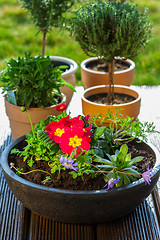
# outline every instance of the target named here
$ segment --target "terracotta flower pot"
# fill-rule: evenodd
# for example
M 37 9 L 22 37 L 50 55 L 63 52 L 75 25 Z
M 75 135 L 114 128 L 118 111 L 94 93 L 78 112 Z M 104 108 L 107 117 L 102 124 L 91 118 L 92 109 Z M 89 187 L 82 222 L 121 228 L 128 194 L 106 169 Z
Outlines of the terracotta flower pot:
M 5 99 L 5 101 L 6 113 L 9 119 L 10 123 L 11 130 L 12 132 L 12 136 L 13 140 L 20 137 L 27 133 L 31 130 L 31 126 L 27 112 L 23 112 L 19 109 L 22 107 L 16 106 L 10 103 Z M 34 125 L 40 121 L 40 120 L 44 120 L 46 119 L 48 115 L 58 115 L 59 113 L 56 109 L 57 104 L 52 106 L 43 108 L 31 108 L 28 110 L 31 116 L 31 117 L 33 124 Z M 65 104 L 66 102 L 66 98 L 64 95 L 63 98 L 60 104 Z
M 96 57 L 92 57 L 94 58 L 89 58 L 85 60 L 81 63 L 81 79 L 83 83 L 85 88 L 89 88 L 93 86 L 102 85 L 108 85 L 109 81 L 109 77 L 107 72 L 103 72 L 97 71 L 92 70 L 87 67 L 91 62 L 95 62 L 99 59 Z M 128 68 L 124 70 L 114 72 L 114 81 L 115 85 L 121 85 L 130 86 L 134 79 L 134 74 L 135 64 L 132 60 L 129 59 L 125 60 L 121 60 L 128 65 Z
M 12 192 L 23 204 L 26 207 L 32 211 L 40 215 L 60 222 L 84 224 L 91 224 L 109 221 L 126 215 L 133 210 L 150 194 L 157 182 L 160 174 L 160 161 L 159 154 L 152 145 L 150 145 L 143 143 L 139 143 L 140 148 L 147 149 L 156 156 L 156 163 L 151 173 L 151 184 L 147 186 L 142 178 L 130 184 L 107 191 L 103 189 L 101 190 L 93 190 L 83 191 L 58 189 L 36 184 L 28 181 L 15 174 L 10 167 L 9 162 L 9 154 L 12 149 L 21 145 L 21 141 L 23 141 L 25 137 L 21 137 L 7 147 L 1 157 L 1 165 L 4 176 Z
M 67 70 L 66 71 L 62 73 L 62 78 L 67 82 L 73 85 L 74 88 L 76 85 L 76 81 L 75 72 L 77 71 L 78 67 L 78 66 L 76 62 L 68 58 L 57 56 L 50 56 L 50 58 L 54 66 L 60 66 L 64 65 L 67 66 Z M 61 91 L 66 97 L 66 105 L 68 105 L 71 99 L 73 94 L 73 90 L 67 86 L 63 86 L 61 87 Z
M 135 120 L 139 114 L 140 109 L 140 105 L 141 99 L 138 93 L 134 90 L 133 90 L 129 87 L 125 86 L 115 85 L 114 89 L 116 94 L 117 93 L 126 94 L 131 96 L 135 98 L 136 99 L 128 103 L 113 105 L 106 105 L 102 104 L 94 103 L 88 100 L 87 97 L 88 97 L 95 94 L 103 93 L 107 93 L 108 91 L 108 85 L 100 85 L 102 86 L 97 86 L 89 88 L 85 90 L 83 95 L 82 96 L 82 111 L 84 115 L 90 114 L 92 118 L 94 115 L 98 116 L 98 114 L 102 114 L 102 117 L 105 117 L 109 109 L 113 114 L 118 111 L 116 110 L 119 109 L 119 114 L 123 114 L 122 115 L 131 117 Z M 104 121 L 106 122 L 103 122 L 103 125 L 108 125 L 108 121 Z M 100 120 L 97 120 L 97 124 L 100 125 Z

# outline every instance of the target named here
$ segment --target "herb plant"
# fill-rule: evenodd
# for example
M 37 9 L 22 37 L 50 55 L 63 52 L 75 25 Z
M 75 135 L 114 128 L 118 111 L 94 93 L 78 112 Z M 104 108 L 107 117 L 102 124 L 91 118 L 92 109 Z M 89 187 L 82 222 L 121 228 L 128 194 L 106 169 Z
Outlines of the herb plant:
M 64 13 L 65 13 L 72 7 L 75 2 L 74 0 L 60 0 L 62 1 L 56 0 L 19 0 L 22 4 L 23 8 L 30 14 L 35 24 L 39 31 L 43 33 L 42 48 L 42 56 L 46 55 L 45 54 L 45 50 L 46 38 L 47 33 L 51 31 L 53 27 L 57 28 L 58 27 L 62 27 L 65 22 Z
M 141 177 L 141 175 L 145 177 L 145 181 L 149 183 L 149 174 L 144 174 L 142 175 L 134 164 L 142 160 L 141 155 L 131 159 L 131 153 L 128 153 L 127 143 L 128 139 L 133 140 L 138 136 L 146 139 L 143 134 L 145 128 L 148 123 L 140 124 L 137 120 L 137 125 L 134 129 L 135 123 L 128 124 L 127 119 L 123 125 L 123 129 L 129 133 L 126 139 L 123 135 L 119 135 L 119 130 L 115 129 L 113 125 L 108 128 L 95 126 L 94 122 L 92 122 L 89 116 L 79 116 L 72 118 L 64 112 L 60 115 L 56 116 L 50 116 L 44 121 L 40 121 L 30 133 L 26 134 L 26 145 L 23 150 L 13 149 L 12 153 L 17 154 L 32 167 L 36 161 L 42 160 L 43 161 L 47 161 L 50 168 L 50 171 L 46 173 L 43 169 L 33 169 L 32 171 L 41 171 L 46 174 L 43 181 L 44 185 L 47 181 L 52 181 L 52 174 L 58 173 L 58 179 L 60 179 L 61 171 L 69 171 L 73 178 L 81 177 L 83 181 L 85 174 L 90 175 L 95 178 L 101 175 L 106 182 L 107 190 L 113 187 L 113 184 L 120 186 L 130 183 Z M 20 171 L 11 162 L 11 166 L 20 174 L 29 174 L 31 171 L 27 173 Z M 154 128 L 149 130 L 149 126 L 147 126 L 148 132 L 155 132 Z M 57 107 L 60 111 L 64 109 L 64 107 Z M 141 131 L 137 131 L 137 129 L 141 129 Z M 120 143 L 122 139 L 123 144 Z M 151 171 L 149 168 L 147 171 Z
M 17 105 L 21 106 L 25 106 L 26 108 L 37 107 L 41 108 L 57 104 L 59 100 L 57 96 L 61 97 L 60 86 L 67 85 L 73 89 L 73 86 L 64 81 L 61 77 L 61 71 L 56 67 L 54 68 L 49 57 L 43 57 L 41 56 L 33 57 L 29 54 L 25 53 L 25 57 L 20 57 L 16 60 L 12 58 L 7 62 L 7 68 L 3 72 L 0 77 L 0 81 L 2 82 L 3 86 L 3 93 L 7 94 L 7 91 L 14 91 L 15 96 Z
M 150 38 L 151 34 L 151 23 L 148 19 L 146 8 L 143 13 L 140 12 L 137 5 L 131 5 L 127 3 L 111 1 L 109 2 L 105 0 L 103 1 L 96 0 L 94 3 L 90 2 L 84 6 L 80 7 L 71 21 L 71 29 L 70 27 L 71 34 L 79 43 L 81 47 L 88 56 L 96 56 L 103 59 L 107 63 L 108 61 L 109 72 L 109 91 L 107 97 L 109 102 L 112 103 L 114 98 L 114 71 L 115 57 L 128 58 L 133 58 L 137 56 L 142 50 L 145 46 Z

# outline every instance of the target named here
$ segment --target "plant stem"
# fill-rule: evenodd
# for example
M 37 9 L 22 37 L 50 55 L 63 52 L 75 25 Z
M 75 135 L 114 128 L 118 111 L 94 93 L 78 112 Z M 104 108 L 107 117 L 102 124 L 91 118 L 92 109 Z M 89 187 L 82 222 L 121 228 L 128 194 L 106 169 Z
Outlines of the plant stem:
M 104 171 L 103 171 L 95 165 L 94 165 L 91 163 L 89 163 L 91 166 L 96 168 L 97 170 L 98 168 L 98 172 L 102 173 L 106 178 L 110 179 L 105 173 L 104 175 Z M 105 172 L 107 172 L 106 170 Z
M 46 36 L 47 32 L 45 30 L 41 30 L 41 31 L 43 34 L 42 47 L 42 55 L 44 58 L 45 54 L 45 50 L 46 40 Z
M 35 169 L 24 173 L 20 171 L 13 165 L 12 164 L 12 168 L 13 168 L 20 174 L 25 175 L 29 174 L 33 172 L 39 172 L 37 171 L 42 172 L 50 175 L 52 174 L 44 170 L 39 169 Z
M 108 102 L 111 103 L 113 102 L 114 98 L 114 72 L 115 60 L 113 59 L 112 61 L 108 63 L 108 67 L 109 81 L 109 89 L 107 97 Z
M 27 113 L 29 117 L 32 130 L 32 133 L 35 140 L 35 134 L 33 125 L 32 121 L 31 116 L 28 110 L 26 110 Z

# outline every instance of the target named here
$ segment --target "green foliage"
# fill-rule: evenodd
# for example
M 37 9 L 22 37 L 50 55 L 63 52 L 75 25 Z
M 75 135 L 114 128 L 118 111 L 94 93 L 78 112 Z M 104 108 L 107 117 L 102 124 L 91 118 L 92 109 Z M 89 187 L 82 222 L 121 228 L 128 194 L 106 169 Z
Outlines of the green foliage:
M 37 132 L 37 137 L 38 141 L 39 141 L 46 147 L 50 150 L 55 153 L 57 153 L 59 149 L 58 144 L 57 144 L 52 140 L 50 139 L 47 133 L 47 132 L 40 130 Z
M 29 167 L 32 167 L 36 161 L 47 161 L 50 168 L 50 172 L 44 171 L 47 176 L 58 172 L 57 177 L 59 179 L 61 171 L 67 169 L 74 179 L 80 176 L 83 181 L 85 173 L 95 179 L 100 174 L 107 183 L 109 179 L 120 179 L 116 185 L 116 186 L 120 186 L 131 183 L 141 176 L 141 175 L 138 171 L 134 164 L 141 161 L 142 157 L 138 156 L 132 159 L 131 158 L 131 153 L 128 153 L 128 147 L 126 143 L 133 140 L 139 136 L 138 142 L 143 139 L 147 140 L 146 134 L 152 132 L 156 132 L 153 124 L 143 123 L 137 120 L 134 123 L 132 118 L 127 117 L 123 117 L 117 113 L 117 117 L 113 118 L 113 114 L 110 111 L 107 116 L 110 121 L 110 127 L 104 127 L 93 126 L 90 135 L 92 135 L 89 149 L 80 153 L 75 157 L 78 148 L 74 148 L 71 154 L 62 152 L 60 144 L 50 139 L 48 133 L 42 130 L 49 124 L 52 123 L 49 127 L 57 126 L 55 124 L 59 124 L 58 121 L 61 120 L 60 124 L 67 123 L 69 121 L 66 112 L 58 116 L 49 116 L 45 121 L 41 121 L 35 125 L 34 132 L 32 131 L 28 134 L 26 134 L 26 142 L 27 144 L 21 152 L 19 149 L 13 149 L 11 153 L 19 155 L 28 163 Z M 80 115 L 78 119 L 84 121 L 84 125 L 86 128 L 90 126 L 89 122 L 95 125 L 91 120 Z M 76 120 L 77 122 L 77 127 L 83 123 Z M 52 180 L 46 178 L 43 183 Z M 43 170 L 35 169 L 29 172 L 36 171 L 41 171 Z M 12 165 L 16 171 L 17 169 L 12 164 Z M 20 173 L 24 175 L 29 173 Z M 51 122 L 56 121 L 55 123 Z
M 35 24 L 38 28 L 39 30 L 43 30 L 46 32 L 50 31 L 52 27 L 58 27 L 62 26 L 62 25 L 65 20 L 63 16 L 63 13 L 67 12 L 73 5 L 76 2 L 73 0 L 60 0 L 62 1 L 56 0 L 19 0 L 23 7 L 31 16 L 32 17 Z
M 137 141 L 147 141 L 148 137 L 148 134 L 157 132 L 158 134 L 159 132 L 155 130 L 155 126 L 154 123 L 142 122 L 137 119 L 138 120 L 133 121 L 133 118 L 132 118 L 128 116 L 124 117 L 121 113 L 120 115 L 118 108 L 116 111 L 114 115 L 109 109 L 107 113 L 106 112 L 106 117 L 102 117 L 102 115 L 94 116 L 93 119 L 94 124 L 96 125 L 96 121 L 97 119 L 101 119 L 101 123 L 102 125 L 104 121 L 108 121 L 109 127 L 105 127 L 104 135 L 102 136 L 108 143 L 110 147 L 113 145 L 124 142 L 125 143 L 132 141 L 137 138 Z
M 50 176 L 46 176 L 46 178 L 41 182 L 44 184 L 45 184 L 51 180 Z
M 90 2 L 84 6 L 80 7 L 76 14 L 71 23 L 71 33 L 74 37 L 79 43 L 82 48 L 88 56 L 97 56 L 102 57 L 108 61 L 113 60 L 115 56 L 118 56 L 128 58 L 132 58 L 138 55 L 139 53 L 144 47 L 150 38 L 151 32 L 151 23 L 148 19 L 146 8 L 142 14 L 138 9 L 137 5 L 131 5 L 127 3 L 100 1 L 95 1 L 95 3 Z
M 41 56 L 33 57 L 29 54 L 25 54 L 25 57 L 20 57 L 16 60 L 12 58 L 7 62 L 7 68 L 1 73 L 0 80 L 1 84 L 3 84 L 3 93 L 6 93 L 8 91 L 14 91 L 17 102 L 17 105 L 21 106 L 25 106 L 26 108 L 35 107 L 45 107 L 57 104 L 59 100 L 57 96 L 61 97 L 60 86 L 67 85 L 71 87 L 72 86 L 67 84 L 61 77 L 61 71 L 56 67 L 54 68 L 49 57 L 43 57 Z
M 64 0 L 58 1 L 60 0 L 19 0 L 22 4 L 23 8 L 27 10 L 30 14 L 37 28 L 43 33 L 42 46 L 42 56 L 45 56 L 45 54 L 46 36 L 47 32 L 51 31 L 52 27 L 60 27 L 62 28 L 65 24 L 66 19 L 65 21 L 64 13 L 65 13 L 72 7 L 75 2 L 74 0 Z
M 139 156 L 132 159 L 131 158 L 131 153 L 126 153 L 128 152 L 128 148 L 126 144 L 125 144 L 121 146 L 120 150 L 116 150 L 114 155 L 107 154 L 107 156 L 109 160 L 99 158 L 94 161 L 102 164 L 95 166 L 101 169 L 101 171 L 108 173 L 106 175 L 106 180 L 110 179 L 111 178 L 116 179 L 120 176 L 120 180 L 117 184 L 117 186 L 121 186 L 124 185 L 129 184 L 134 181 L 138 178 L 140 178 L 140 174 L 138 173 L 137 169 L 134 165 L 135 163 L 140 162 L 143 158 Z

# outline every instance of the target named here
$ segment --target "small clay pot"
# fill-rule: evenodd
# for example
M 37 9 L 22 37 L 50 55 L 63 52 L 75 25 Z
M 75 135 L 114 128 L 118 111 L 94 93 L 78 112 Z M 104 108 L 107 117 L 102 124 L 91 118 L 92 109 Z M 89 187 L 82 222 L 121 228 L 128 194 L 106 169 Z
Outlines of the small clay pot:
M 109 83 L 109 76 L 108 72 L 95 71 L 88 68 L 87 66 L 92 62 L 95 62 L 99 59 L 96 57 L 92 57 L 94 58 L 89 58 L 85 60 L 81 63 L 81 79 L 84 85 L 85 89 L 95 86 L 100 85 L 108 85 Z M 114 72 L 114 84 L 117 85 L 121 85 L 130 86 L 134 79 L 134 74 L 135 64 L 132 60 L 129 59 L 125 60 L 120 60 L 128 65 L 128 68 L 124 70 Z
M 20 106 L 16 106 L 10 103 L 5 99 L 5 103 L 6 113 L 9 119 L 10 123 L 11 130 L 12 132 L 12 136 L 13 140 L 22 136 L 27 133 L 31 130 L 31 124 L 27 112 L 22 112 Z M 32 108 L 28 109 L 29 114 L 30 113 L 33 124 L 34 125 L 40 121 L 40 120 L 44 120 L 46 119 L 48 115 L 57 115 L 61 113 L 57 111 L 56 108 L 57 105 L 51 105 L 53 106 L 42 108 Z M 66 98 L 64 95 L 60 104 L 65 104 L 66 102 Z
M 107 85 L 99 85 L 101 86 L 96 86 L 89 88 L 87 88 L 84 92 L 82 96 L 82 111 L 84 115 L 90 114 L 92 116 L 90 117 L 97 116 L 99 115 L 97 114 L 102 114 L 102 117 L 106 117 L 106 115 L 110 110 L 113 114 L 116 113 L 118 108 L 119 109 L 118 113 L 120 114 L 131 117 L 135 120 L 139 114 L 141 98 L 137 92 L 129 87 L 125 86 L 115 85 L 114 88 L 115 93 L 125 94 L 131 96 L 136 99 L 128 103 L 111 105 L 100 104 L 89 101 L 87 98 L 95 94 L 103 93 L 107 93 L 108 91 L 109 86 Z M 103 125 L 100 122 L 102 120 L 98 120 L 96 121 L 98 125 Z M 104 121 L 103 124 L 104 125 L 108 125 L 109 121 Z

